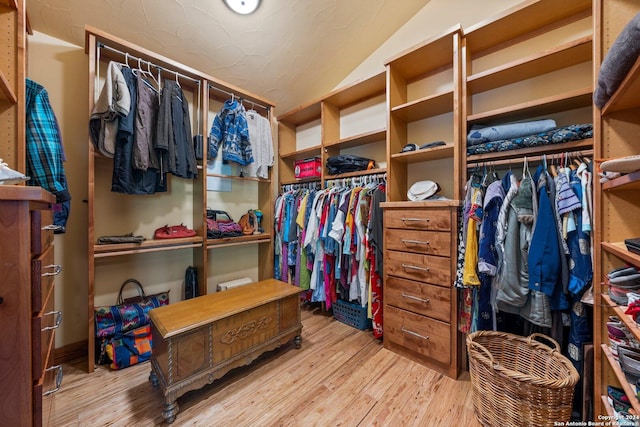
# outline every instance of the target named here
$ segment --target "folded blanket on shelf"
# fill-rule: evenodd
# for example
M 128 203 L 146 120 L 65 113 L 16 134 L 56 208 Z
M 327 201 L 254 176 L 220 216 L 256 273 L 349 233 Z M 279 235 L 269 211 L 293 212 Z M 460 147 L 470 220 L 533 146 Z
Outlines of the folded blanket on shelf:
M 602 62 L 598 75 L 597 83 L 594 93 L 594 104 L 601 109 L 615 92 L 630 70 L 640 54 L 640 13 L 634 16 L 618 36 L 605 56 Z
M 552 119 L 541 120 L 513 123 L 491 126 L 476 125 L 472 127 L 467 137 L 467 145 L 475 145 L 487 142 L 505 140 L 534 134 L 551 130 L 556 127 L 556 122 Z
M 544 132 L 517 138 L 497 141 L 493 141 L 467 147 L 467 154 L 470 155 L 504 151 L 559 143 L 592 138 L 593 136 L 593 128 L 592 124 L 573 124 Z

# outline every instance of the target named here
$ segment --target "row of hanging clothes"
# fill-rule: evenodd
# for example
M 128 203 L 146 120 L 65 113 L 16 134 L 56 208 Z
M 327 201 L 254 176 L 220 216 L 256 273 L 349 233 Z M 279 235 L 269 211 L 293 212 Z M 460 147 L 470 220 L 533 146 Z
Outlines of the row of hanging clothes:
M 322 302 L 328 310 L 338 298 L 367 307 L 368 317 L 372 319 L 374 336 L 380 338 L 382 334 L 382 210 L 379 204 L 386 200 L 386 174 L 378 174 L 352 178 L 327 181 L 325 189 L 318 189 L 314 184 L 307 187 L 294 185 L 284 186 L 275 203 L 275 254 L 274 277 L 293 284 L 307 290 L 305 298 L 310 302 Z
M 188 101 L 179 82 L 179 77 L 198 82 L 191 78 L 169 70 L 164 71 L 175 74 L 175 79 L 162 79 L 163 69 L 150 63 L 100 43 L 98 52 L 103 48 L 122 54 L 125 59 L 124 63 L 109 61 L 105 81 L 91 114 L 89 124 L 91 139 L 98 152 L 107 157 L 113 158 L 112 191 L 127 194 L 150 194 L 167 191 L 167 174 L 187 179 L 196 179 L 198 174 Z M 99 67 L 100 61 L 98 53 L 96 78 L 100 78 Z
M 539 165 L 532 174 L 526 157 L 523 162 L 522 174 L 519 178 L 510 168 L 501 178 L 493 166 L 476 167 L 467 183 L 460 229 L 456 286 L 460 289 L 459 330 L 466 333 L 478 330 L 496 330 L 524 335 L 539 332 L 550 336 L 560 343 L 563 351 L 580 372 L 584 343 L 591 341 L 592 333 L 588 306 L 582 302 L 583 295 L 590 289 L 593 277 L 592 264 L 592 196 L 593 163 L 591 159 L 578 155 L 567 153 L 558 157 L 541 156 Z

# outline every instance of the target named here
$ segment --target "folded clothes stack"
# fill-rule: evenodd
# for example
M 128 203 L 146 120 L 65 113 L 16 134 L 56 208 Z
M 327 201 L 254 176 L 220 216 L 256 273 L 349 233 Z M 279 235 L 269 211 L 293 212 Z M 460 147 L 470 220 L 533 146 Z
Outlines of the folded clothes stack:
M 608 293 L 612 301 L 619 305 L 627 305 L 632 301 L 640 299 L 640 271 L 633 267 L 622 267 L 609 272 L 607 276 Z
M 600 182 L 605 182 L 609 180 L 614 179 L 622 175 L 632 173 L 640 170 L 640 155 L 630 155 L 621 157 L 606 159 L 600 163 L 598 172 L 600 177 Z
M 618 387 L 609 385 L 607 388 L 607 399 L 609 404 L 613 409 L 616 420 L 616 426 L 636 426 L 637 415 L 632 415 L 632 405 L 624 390 Z

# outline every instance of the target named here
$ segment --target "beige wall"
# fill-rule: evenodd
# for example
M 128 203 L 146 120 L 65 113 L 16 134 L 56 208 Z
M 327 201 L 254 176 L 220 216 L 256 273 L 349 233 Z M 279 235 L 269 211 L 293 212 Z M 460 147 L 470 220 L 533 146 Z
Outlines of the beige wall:
M 70 216 L 66 233 L 55 236 L 55 253 L 56 263 L 61 264 L 63 268 L 61 275 L 56 278 L 55 296 L 57 309 L 63 311 L 63 324 L 56 334 L 56 347 L 86 339 L 87 304 L 87 204 L 82 201 L 87 198 L 87 148 L 88 98 L 87 57 L 81 48 L 37 32 L 28 37 L 28 65 L 27 76 L 45 87 L 60 126 L 66 158 L 65 169 L 69 188 L 72 196 Z

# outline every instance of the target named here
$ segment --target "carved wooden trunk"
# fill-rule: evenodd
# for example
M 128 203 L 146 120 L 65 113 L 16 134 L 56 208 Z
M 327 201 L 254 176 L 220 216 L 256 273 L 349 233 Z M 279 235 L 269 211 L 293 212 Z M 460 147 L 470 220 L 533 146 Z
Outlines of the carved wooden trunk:
M 159 385 L 164 393 L 166 405 L 162 415 L 169 423 L 173 422 L 178 411 L 177 398 L 189 391 L 198 389 L 224 375 L 233 368 L 249 364 L 264 352 L 274 349 L 293 339 L 296 347 L 300 347 L 301 328 L 299 288 L 274 279 L 269 279 L 241 287 L 180 302 L 155 309 L 150 312 L 153 339 L 152 368 L 150 379 L 154 386 Z

